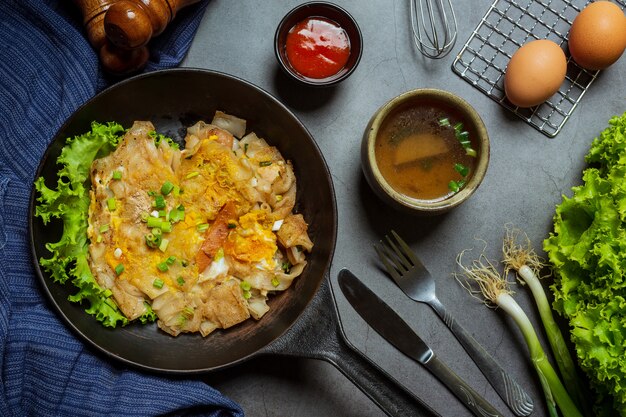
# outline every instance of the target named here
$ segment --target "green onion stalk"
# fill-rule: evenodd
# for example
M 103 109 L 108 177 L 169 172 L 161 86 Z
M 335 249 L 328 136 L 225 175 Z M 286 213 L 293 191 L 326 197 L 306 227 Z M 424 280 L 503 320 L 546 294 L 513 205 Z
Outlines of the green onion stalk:
M 584 392 L 583 386 L 577 375 L 575 364 L 568 349 L 563 335 L 553 316 L 551 307 L 539 278 L 541 269 L 546 265 L 534 250 L 528 236 L 518 229 L 507 226 L 502 248 L 505 268 L 505 277 L 510 270 L 517 271 L 518 280 L 529 287 L 534 299 L 558 368 L 563 379 L 564 384 L 572 399 L 587 417 L 592 415 L 591 407 Z
M 557 406 L 563 415 L 569 417 L 583 417 L 573 401 L 547 358 L 531 322 L 523 310 L 512 296 L 513 292 L 510 288 L 510 283 L 501 275 L 493 264 L 483 254 L 469 266 L 465 266 L 461 263 L 464 251 L 457 257 L 457 262 L 466 280 L 457 279 L 471 294 L 480 299 L 488 306 L 500 308 L 510 315 L 521 331 L 528 348 L 532 364 L 536 371 L 542 387 L 550 416 L 558 417 Z

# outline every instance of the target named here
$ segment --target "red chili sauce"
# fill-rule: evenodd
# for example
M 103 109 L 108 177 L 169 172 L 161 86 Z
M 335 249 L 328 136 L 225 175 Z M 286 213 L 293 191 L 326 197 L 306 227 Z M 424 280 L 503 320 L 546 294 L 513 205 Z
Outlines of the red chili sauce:
M 327 78 L 337 73 L 345 66 L 350 54 L 350 42 L 346 31 L 333 21 L 322 17 L 310 17 L 298 23 L 289 31 L 286 41 L 286 54 L 290 64 L 297 72 L 306 77 L 317 79 Z

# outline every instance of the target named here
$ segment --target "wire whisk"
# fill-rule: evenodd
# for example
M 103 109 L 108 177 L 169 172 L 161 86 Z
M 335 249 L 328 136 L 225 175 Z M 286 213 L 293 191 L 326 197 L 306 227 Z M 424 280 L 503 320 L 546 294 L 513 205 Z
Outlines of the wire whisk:
M 416 46 L 421 53 L 428 58 L 439 59 L 445 57 L 450 51 L 455 43 L 457 36 L 457 22 L 455 13 L 452 4 L 452 0 L 410 0 L 411 25 L 413 40 Z

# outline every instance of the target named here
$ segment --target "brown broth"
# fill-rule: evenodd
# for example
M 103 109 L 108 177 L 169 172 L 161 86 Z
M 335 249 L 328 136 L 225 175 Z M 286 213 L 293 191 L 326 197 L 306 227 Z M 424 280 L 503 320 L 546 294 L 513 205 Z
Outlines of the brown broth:
M 478 150 L 475 143 L 475 133 L 461 116 L 452 109 L 432 102 L 425 102 L 418 105 L 407 105 L 396 110 L 388 115 L 380 127 L 375 146 L 376 161 L 382 175 L 393 189 L 402 194 L 419 200 L 441 200 L 454 193 L 449 188 L 450 181 L 460 181 L 464 179 L 454 168 L 455 164 L 459 163 L 470 169 L 465 179 L 467 182 L 473 173 L 476 158 L 467 155 L 465 150 L 456 137 L 453 126 L 462 121 L 465 130 L 469 131 L 473 149 Z M 452 126 L 440 126 L 439 120 L 447 118 Z

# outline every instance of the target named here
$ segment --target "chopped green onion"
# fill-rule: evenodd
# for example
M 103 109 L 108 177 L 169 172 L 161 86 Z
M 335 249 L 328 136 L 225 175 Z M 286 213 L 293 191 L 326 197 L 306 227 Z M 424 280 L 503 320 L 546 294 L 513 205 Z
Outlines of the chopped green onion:
M 114 211 L 116 208 L 116 202 L 115 198 L 108 198 L 107 201 L 107 206 L 109 211 Z
M 181 194 L 181 190 L 179 186 L 175 185 L 174 186 L 172 192 L 173 195 L 177 197 Z
M 150 213 L 146 212 L 142 212 L 144 213 L 141 213 L 140 217 L 142 221 L 143 222 L 147 222 L 150 217 Z
M 287 273 L 288 273 L 292 265 L 291 264 L 289 261 L 282 262 L 281 269 Z
M 161 217 L 166 217 L 167 215 L 167 214 L 166 210 L 159 210 L 158 212 L 158 216 Z
M 113 294 L 112 293 L 110 289 L 106 289 L 103 293 L 102 295 L 105 297 L 109 297 Z
M 157 195 L 153 204 L 154 207 L 160 210 L 160 209 L 164 209 L 166 206 L 165 200 L 163 196 L 161 195 Z
M 153 248 L 156 246 L 155 241 L 156 240 L 155 236 L 151 233 L 150 233 L 146 235 L 145 236 L 145 241 L 147 246 L 151 248 Z
M 196 226 L 198 231 L 200 232 L 204 232 L 205 231 L 209 228 L 209 224 L 207 223 L 201 223 Z
M 218 261 L 222 259 L 224 256 L 224 252 L 223 248 L 220 247 L 216 253 L 214 257 L 214 261 Z
M 119 276 L 125 269 L 124 265 L 120 263 L 115 268 L 115 274 Z
M 176 257 L 174 256 L 169 256 L 165 261 L 166 264 L 169 265 L 173 265 L 176 260 Z
M 463 129 L 463 123 L 461 122 L 454 124 L 454 128 L 455 132 L 460 133 Z
M 187 260 L 183 259 L 182 261 L 181 259 L 181 266 L 183 267 L 187 267 L 189 264 Z
M 185 283 L 185 281 L 183 277 L 181 276 L 180 275 L 177 279 L 177 283 L 179 286 L 183 286 Z
M 469 141 L 469 132 L 465 131 L 456 134 L 458 140 L 462 142 Z
M 183 313 L 184 315 L 189 317 L 193 317 L 194 313 L 194 308 L 189 306 L 188 306 L 183 309 Z
M 229 222 L 227 226 L 229 228 L 227 229 L 232 229 L 236 228 L 236 224 L 234 223 Z
M 247 153 L 247 152 L 249 145 L 250 144 L 246 143 L 244 145 L 244 155 L 248 154 Z
M 165 181 L 161 188 L 161 194 L 165 196 L 166 195 L 168 195 L 174 188 L 174 184 L 169 181 Z
M 158 264 L 157 263 L 157 267 L 161 272 L 165 272 L 169 270 L 169 266 L 166 262 L 162 262 Z
M 192 172 L 191 172 L 186 175 L 186 179 L 190 179 L 195 177 L 199 175 L 199 172 L 198 171 L 194 171 Z
M 454 166 L 454 170 L 460 174 L 461 176 L 465 177 L 467 176 L 469 172 L 469 168 L 460 163 L 456 163 Z
M 163 232 L 171 232 L 172 230 L 172 226 L 171 222 L 167 221 L 164 221 L 162 222 L 160 227 Z
M 243 291 L 243 296 L 246 300 L 247 299 L 251 298 L 251 292 L 249 291 Z
M 250 283 L 246 281 L 242 281 L 240 284 L 240 288 L 245 291 L 249 291 L 251 289 L 251 285 Z
M 104 233 L 108 231 L 109 229 L 109 224 L 103 224 L 105 225 L 101 225 L 99 229 L 100 233 Z
M 466 155 L 473 157 L 476 157 L 477 155 L 477 151 L 472 148 L 468 147 L 467 149 L 466 147 Z
M 159 218 L 154 217 L 150 216 L 147 220 L 147 226 L 150 228 L 160 228 L 161 226 L 162 220 Z
M 152 190 L 148 191 L 147 192 L 148 196 L 155 196 L 156 194 L 156 192 Z
M 169 214 L 169 220 L 174 223 L 184 220 L 185 216 L 185 212 L 184 211 L 180 209 L 183 206 L 179 206 L 179 208 L 172 209 Z
M 159 246 L 159 250 L 163 252 L 167 249 L 169 242 L 169 240 L 167 239 L 162 239 L 162 240 Z
M 96 239 L 97 244 L 98 243 L 101 243 L 103 239 L 101 235 L 98 235 Z
M 152 229 L 152 234 L 156 237 L 161 236 L 162 234 L 162 229 L 161 231 L 160 227 L 156 227 Z
M 261 161 L 260 163 L 259 161 L 259 166 L 262 167 L 266 167 L 271 165 L 272 163 L 272 161 Z
M 448 185 L 449 190 L 455 193 L 459 191 L 461 187 L 457 181 L 451 180 Z
M 278 287 L 280 285 L 280 281 L 275 277 L 274 277 L 271 282 L 271 283 L 274 287 Z
M 450 126 L 450 122 L 448 118 L 443 118 L 439 120 L 439 126 L 445 127 Z
M 121 180 L 122 178 L 122 173 L 119 171 L 113 171 L 112 178 L 114 180 Z
M 162 289 L 164 284 L 163 280 L 156 278 L 153 282 L 153 286 L 158 289 Z

